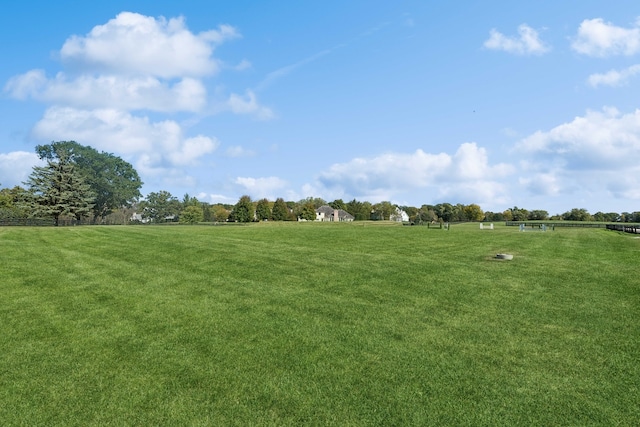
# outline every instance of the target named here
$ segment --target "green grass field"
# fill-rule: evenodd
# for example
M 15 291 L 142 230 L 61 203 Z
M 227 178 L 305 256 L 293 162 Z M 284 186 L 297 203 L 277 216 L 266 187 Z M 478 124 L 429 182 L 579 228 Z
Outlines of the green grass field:
M 42 228 L 0 227 L 0 426 L 209 425 L 608 425 L 637 425 L 640 415 L 640 238 L 600 229 L 557 229 L 552 232 L 518 232 L 518 228 L 499 226 L 494 230 L 479 230 L 476 224 L 455 226 L 449 231 L 365 223 L 338 224 L 270 223 L 238 227 L 216 226 L 145 226 Z M 514 253 L 513 261 L 495 260 L 496 253 Z

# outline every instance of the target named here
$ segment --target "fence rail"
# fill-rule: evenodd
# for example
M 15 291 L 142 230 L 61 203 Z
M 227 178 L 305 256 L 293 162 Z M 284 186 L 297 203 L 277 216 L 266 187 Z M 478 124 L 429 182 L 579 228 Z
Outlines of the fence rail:
M 2 218 L 0 221 L 0 226 L 53 226 L 54 224 L 53 219 L 33 218 Z
M 0 226 L 55 226 L 55 221 L 51 218 L 0 218 Z M 73 219 L 63 218 L 58 221 L 59 226 L 93 225 L 96 223 L 89 219 L 79 220 Z
M 547 228 L 552 227 L 567 227 L 590 228 L 606 228 L 607 224 L 605 223 L 584 222 L 554 221 L 506 221 L 505 224 L 507 226 L 518 226 L 523 225 L 526 227 L 538 228 L 545 224 Z
M 606 223 L 584 222 L 571 222 L 559 221 L 555 222 L 549 221 L 506 221 L 505 226 L 517 226 L 524 225 L 525 227 L 538 228 L 545 224 L 547 228 L 552 227 L 566 227 L 589 228 L 605 228 L 609 230 L 622 231 L 627 233 L 640 234 L 640 224 L 634 223 L 635 224 L 623 223 Z
M 639 234 L 640 234 L 640 225 L 634 224 L 635 225 L 617 224 L 607 224 L 606 228 L 610 230 L 620 231 L 628 233 Z

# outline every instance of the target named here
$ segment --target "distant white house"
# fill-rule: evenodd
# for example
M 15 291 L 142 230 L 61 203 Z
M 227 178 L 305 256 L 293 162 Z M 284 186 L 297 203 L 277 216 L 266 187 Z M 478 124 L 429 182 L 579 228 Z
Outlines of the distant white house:
M 341 209 L 335 209 L 327 205 L 325 205 L 316 209 L 316 221 L 320 221 L 322 222 L 326 221 L 339 222 L 350 222 L 354 220 L 354 216 L 345 211 Z
M 390 219 L 391 221 L 402 222 L 408 222 L 409 220 L 409 215 L 403 210 L 402 210 L 398 207 L 396 207 L 396 211 L 390 215 Z

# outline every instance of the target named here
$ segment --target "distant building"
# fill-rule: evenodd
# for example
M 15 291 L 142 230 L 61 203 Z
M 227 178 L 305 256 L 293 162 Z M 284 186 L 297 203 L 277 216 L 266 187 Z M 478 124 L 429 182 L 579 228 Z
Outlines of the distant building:
M 405 211 L 400 209 L 400 208 L 396 207 L 396 211 L 390 215 L 390 220 L 398 222 L 408 222 L 409 220 L 409 216 Z
M 356 219 L 352 215 L 345 211 L 341 209 L 335 209 L 327 205 L 325 205 L 316 209 L 316 221 L 320 221 L 322 222 L 326 221 L 341 222 L 350 222 Z

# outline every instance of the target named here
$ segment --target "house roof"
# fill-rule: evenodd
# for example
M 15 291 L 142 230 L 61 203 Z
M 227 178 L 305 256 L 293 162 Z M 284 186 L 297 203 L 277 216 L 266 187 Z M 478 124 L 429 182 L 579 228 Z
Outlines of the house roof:
M 330 216 L 334 214 L 335 209 L 327 205 L 324 205 L 316 209 L 316 213 L 324 213 L 325 216 Z M 347 211 L 340 209 L 338 209 L 338 217 L 342 219 L 354 219 L 354 216 L 347 212 Z

